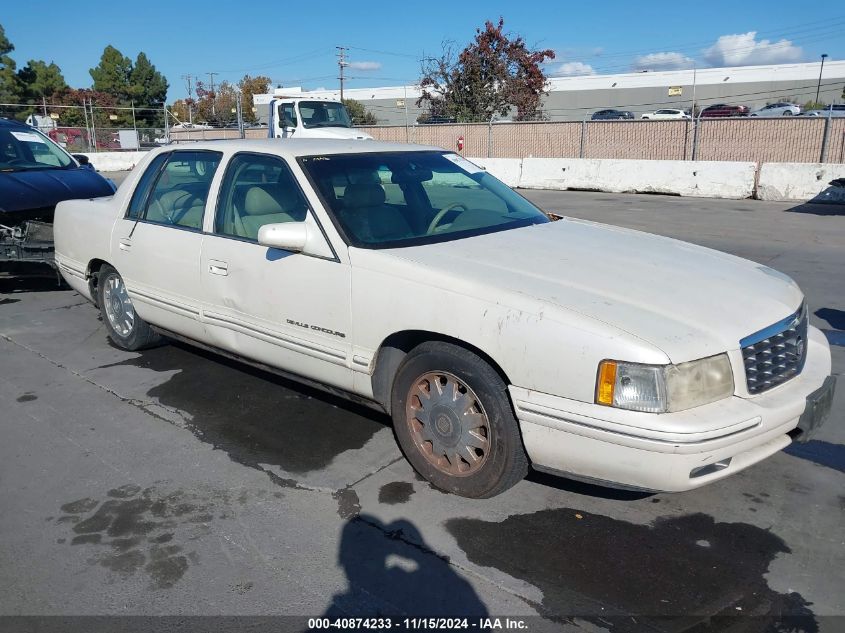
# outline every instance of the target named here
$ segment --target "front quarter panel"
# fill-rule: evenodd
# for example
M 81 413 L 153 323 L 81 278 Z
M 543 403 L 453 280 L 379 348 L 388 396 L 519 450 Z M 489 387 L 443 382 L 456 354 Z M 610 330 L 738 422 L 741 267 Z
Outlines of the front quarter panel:
M 459 340 L 483 352 L 499 366 L 513 385 L 586 402 L 593 402 L 597 368 L 600 361 L 609 358 L 622 358 L 647 363 L 668 363 L 665 354 L 646 342 L 602 322 L 531 299 L 462 280 L 459 275 L 447 277 L 416 264 L 376 251 L 351 248 L 352 276 L 352 318 L 355 348 L 353 353 L 372 373 L 379 348 L 391 334 L 411 330 L 423 331 Z

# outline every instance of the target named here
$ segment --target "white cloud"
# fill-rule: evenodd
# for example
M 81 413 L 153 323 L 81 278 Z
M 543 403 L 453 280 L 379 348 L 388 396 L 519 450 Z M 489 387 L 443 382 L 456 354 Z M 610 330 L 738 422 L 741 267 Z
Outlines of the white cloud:
M 694 60 L 678 52 L 659 52 L 637 57 L 634 62 L 633 69 L 637 71 L 648 70 L 654 71 L 667 70 L 676 70 L 692 68 L 694 64 Z
M 756 40 L 757 31 L 751 31 L 743 34 L 733 34 L 720 36 L 712 46 L 703 51 L 704 59 L 713 66 L 740 66 L 762 64 L 785 63 L 801 61 L 803 57 L 802 47 L 793 45 L 790 40 L 782 39 L 776 42 L 771 42 L 765 39 Z
M 381 69 L 382 65 L 380 62 L 372 61 L 359 61 L 355 62 L 349 62 L 348 67 L 355 70 L 364 71 L 373 71 Z
M 586 75 L 592 75 L 596 73 L 591 65 L 580 62 L 565 62 L 550 74 L 553 76 L 558 77 L 562 77 Z

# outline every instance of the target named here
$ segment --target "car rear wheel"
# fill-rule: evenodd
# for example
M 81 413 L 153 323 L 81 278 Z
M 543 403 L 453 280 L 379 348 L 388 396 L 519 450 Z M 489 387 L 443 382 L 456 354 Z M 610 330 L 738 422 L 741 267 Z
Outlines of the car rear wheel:
M 161 336 L 152 329 L 150 325 L 138 316 L 122 278 L 114 268 L 108 265 L 103 265 L 98 273 L 97 292 L 98 303 L 109 337 L 114 344 L 125 350 L 134 351 L 155 346 L 162 342 Z
M 404 454 L 416 471 L 437 488 L 465 497 L 485 498 L 497 495 L 519 482 L 527 473 L 528 461 L 507 392 L 507 386 L 498 373 L 480 357 L 466 349 L 444 342 L 427 342 L 414 349 L 406 356 L 395 377 L 392 393 L 392 414 L 396 436 Z

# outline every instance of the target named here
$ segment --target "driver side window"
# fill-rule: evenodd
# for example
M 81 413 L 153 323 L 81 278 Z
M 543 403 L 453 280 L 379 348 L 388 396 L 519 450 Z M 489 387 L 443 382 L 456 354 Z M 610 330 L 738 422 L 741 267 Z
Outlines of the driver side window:
M 221 187 L 215 219 L 215 233 L 257 242 L 259 228 L 266 224 L 305 221 L 308 205 L 289 168 L 281 159 L 268 155 L 244 153 L 234 156 L 229 163 Z

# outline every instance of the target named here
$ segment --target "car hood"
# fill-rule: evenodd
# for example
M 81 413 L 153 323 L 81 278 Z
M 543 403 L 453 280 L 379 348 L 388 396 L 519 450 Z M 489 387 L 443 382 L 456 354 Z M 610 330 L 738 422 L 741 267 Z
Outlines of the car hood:
M 676 364 L 738 348 L 740 339 L 794 313 L 804 298 L 799 288 L 789 277 L 765 266 L 720 252 L 665 237 L 578 220 L 566 220 L 437 244 L 383 251 L 393 257 L 413 262 L 432 270 L 429 280 L 441 280 L 447 288 L 451 278 L 459 277 L 477 289 L 478 297 L 525 310 L 519 298 L 527 296 L 551 306 L 612 325 L 657 347 Z
M 39 209 L 52 209 L 59 202 L 64 200 L 108 196 L 113 194 L 114 190 L 107 180 L 91 169 L 85 168 L 72 168 L 68 169 L 50 169 L 9 172 L 0 172 L 0 212 L 13 213 Z

